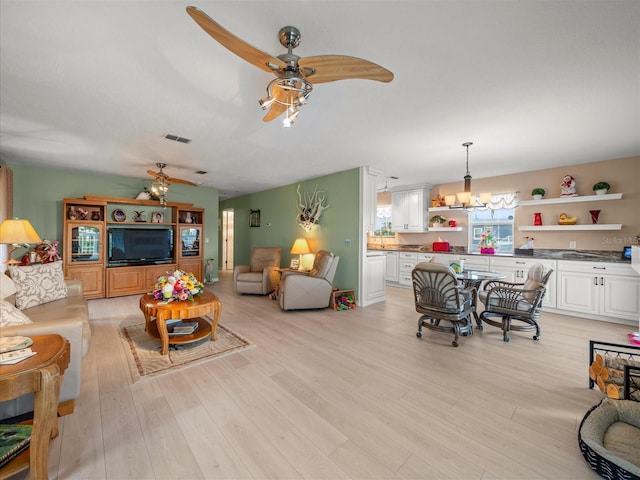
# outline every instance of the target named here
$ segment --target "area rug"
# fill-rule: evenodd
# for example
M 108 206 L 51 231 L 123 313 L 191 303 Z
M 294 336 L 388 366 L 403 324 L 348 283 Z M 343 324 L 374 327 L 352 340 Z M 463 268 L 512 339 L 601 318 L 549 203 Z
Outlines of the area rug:
M 161 348 L 160 343 L 145 332 L 144 323 L 130 324 L 123 322 L 119 328 L 121 337 L 125 343 L 126 355 L 134 383 L 143 379 L 169 373 L 194 364 L 219 358 L 245 350 L 254 346 L 250 341 L 223 325 L 218 324 L 217 335 L 217 340 L 213 341 L 208 337 L 189 344 L 170 345 L 170 349 L 168 355 L 160 355 Z

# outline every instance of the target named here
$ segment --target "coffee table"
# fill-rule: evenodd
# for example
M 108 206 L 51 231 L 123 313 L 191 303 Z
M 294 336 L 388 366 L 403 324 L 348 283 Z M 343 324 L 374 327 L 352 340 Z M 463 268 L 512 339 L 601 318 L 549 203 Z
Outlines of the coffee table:
M 57 334 L 32 336 L 33 344 L 30 348 L 37 354 L 14 365 L 0 365 L 0 401 L 6 401 L 29 393 L 34 392 L 34 411 L 32 437 L 29 448 L 13 459 L 0 470 L 0 478 L 8 478 L 29 467 L 29 479 L 48 479 L 48 451 L 50 439 L 57 434 L 57 411 L 60 387 L 62 376 L 70 362 L 70 345 L 67 339 Z
M 206 337 L 211 333 L 211 341 L 215 341 L 217 337 L 217 326 L 221 311 L 221 303 L 216 295 L 208 291 L 204 291 L 201 295 L 195 296 L 193 300 L 165 302 L 161 300 L 157 300 L 147 293 L 140 298 L 140 308 L 145 317 L 145 329 L 149 335 L 161 342 L 161 355 L 167 355 L 170 344 L 185 344 L 194 342 Z M 167 329 L 166 321 L 171 319 L 189 320 L 198 323 L 198 329 L 193 334 L 170 336 Z M 212 318 L 202 318 L 212 313 Z

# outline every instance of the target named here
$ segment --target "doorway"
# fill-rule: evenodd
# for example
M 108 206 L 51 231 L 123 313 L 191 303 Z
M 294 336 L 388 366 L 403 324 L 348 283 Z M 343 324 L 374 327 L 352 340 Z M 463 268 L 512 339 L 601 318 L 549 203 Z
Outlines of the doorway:
M 221 267 L 223 271 L 228 271 L 233 270 L 234 266 L 233 256 L 234 248 L 234 209 L 224 209 L 222 212 L 222 265 Z

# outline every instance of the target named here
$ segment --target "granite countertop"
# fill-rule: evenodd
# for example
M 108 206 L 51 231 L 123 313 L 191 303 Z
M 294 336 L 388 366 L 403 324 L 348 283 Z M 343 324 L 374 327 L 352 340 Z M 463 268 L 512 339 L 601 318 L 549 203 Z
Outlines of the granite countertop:
M 496 257 L 519 258 L 531 258 L 561 260 L 590 261 L 593 262 L 609 262 L 627 264 L 631 264 L 630 260 L 625 260 L 621 258 L 621 251 L 579 250 L 564 250 L 542 249 L 534 249 L 533 255 L 509 254 L 499 254 L 491 255 Z M 478 252 L 470 252 L 464 247 L 451 247 L 450 252 L 433 252 L 430 245 L 384 244 L 386 245 L 374 244 L 367 244 L 367 250 L 398 251 L 424 253 L 470 255 L 482 255 Z

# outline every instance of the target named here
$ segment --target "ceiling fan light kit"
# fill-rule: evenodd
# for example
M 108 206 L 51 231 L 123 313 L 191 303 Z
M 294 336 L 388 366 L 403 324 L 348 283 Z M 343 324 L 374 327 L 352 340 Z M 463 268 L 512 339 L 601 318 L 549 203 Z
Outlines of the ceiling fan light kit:
M 147 170 L 147 173 L 155 179 L 149 187 L 149 193 L 154 200 L 157 198 L 162 206 L 166 206 L 166 196 L 169 190 L 171 183 L 179 183 L 197 187 L 197 184 L 186 180 L 170 177 L 163 172 L 163 169 L 168 165 L 159 162 L 155 164 L 159 168 L 159 172 L 155 172 L 151 170 Z
M 366 79 L 387 82 L 393 80 L 393 73 L 377 64 L 363 59 L 341 55 L 323 55 L 303 58 L 293 54 L 293 49 L 300 45 L 301 33 L 295 26 L 285 26 L 279 30 L 279 42 L 287 49 L 287 53 L 274 57 L 248 44 L 224 28 L 196 7 L 188 6 L 186 11 L 200 27 L 213 38 L 232 52 L 255 66 L 267 72 L 275 74 L 277 78 L 267 84 L 267 96 L 257 102 L 267 112 L 262 121 L 268 122 L 286 113 L 282 126 L 289 127 L 297 120 L 300 107 L 306 104 L 314 84 L 347 79 Z

